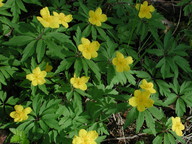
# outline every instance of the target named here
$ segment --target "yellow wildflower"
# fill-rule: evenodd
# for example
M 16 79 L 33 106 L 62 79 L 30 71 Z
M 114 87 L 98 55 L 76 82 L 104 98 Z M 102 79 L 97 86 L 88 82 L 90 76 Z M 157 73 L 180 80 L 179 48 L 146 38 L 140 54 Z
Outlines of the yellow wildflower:
M 0 7 L 2 7 L 4 5 L 3 0 L 0 0 Z
M 176 118 L 172 117 L 172 131 L 173 129 L 174 133 L 175 131 L 178 136 L 183 136 L 182 130 L 186 129 L 185 128 L 183 124 L 182 125 L 180 117 L 174 117 Z
M 134 95 L 133 97 L 129 99 L 129 104 L 134 107 L 137 107 L 137 110 L 141 112 L 144 111 L 145 111 L 145 109 L 153 106 L 154 102 L 151 98 L 150 100 L 150 92 L 148 91 L 135 90 Z
M 153 87 L 153 83 L 152 82 L 148 82 L 144 79 L 143 78 L 142 83 L 140 86 L 141 88 L 150 92 L 151 93 L 156 93 L 156 91 Z
M 59 20 L 59 24 L 61 24 L 66 28 L 70 27 L 69 26 L 68 23 L 72 21 L 73 17 L 72 19 L 72 15 L 65 15 L 64 13 L 60 13 L 58 14 L 57 12 L 53 12 L 53 14 L 56 18 L 57 16 Z
M 35 86 L 44 84 L 46 81 L 45 79 L 44 79 L 47 74 L 47 72 L 45 71 L 41 71 L 39 67 L 36 67 L 32 72 L 31 74 L 26 75 L 26 79 L 30 80 L 31 82 L 32 80 L 32 85 Z
M 32 109 L 29 107 L 28 107 L 24 109 L 23 106 L 19 105 L 15 105 L 14 108 L 16 110 L 10 113 L 10 117 L 14 118 L 14 122 L 20 122 L 28 119 L 28 114 L 31 113 Z
M 50 71 L 54 68 L 52 66 L 47 63 L 46 66 L 45 71 L 48 72 L 52 72 Z
M 76 75 L 74 75 L 74 77 L 70 79 L 70 83 L 72 84 L 74 88 L 77 88 L 83 90 L 83 91 L 87 89 L 87 87 L 86 83 L 88 82 L 89 78 L 89 77 L 84 76 L 80 78 L 81 77 L 76 77 Z
M 138 13 L 139 18 L 145 18 L 150 19 L 152 16 L 151 12 L 154 12 L 155 10 L 155 9 L 152 5 L 148 5 L 148 2 L 146 1 L 144 1 L 143 4 L 136 4 L 136 6 L 135 6 L 138 11 L 139 9 L 139 15 Z
M 130 66 L 129 65 L 133 63 L 133 60 L 131 56 L 129 56 L 125 58 L 124 59 L 124 55 L 121 53 L 117 51 L 116 53 L 116 57 L 112 59 L 114 60 L 112 60 L 113 65 L 117 66 L 116 67 L 116 71 L 118 72 L 129 71 L 130 70 Z
M 102 14 L 102 10 L 100 7 L 95 10 L 96 11 L 90 10 L 89 13 L 89 17 L 88 21 L 92 24 L 97 26 L 101 26 L 101 23 L 106 21 L 107 20 L 107 16 L 104 14 Z
M 79 132 L 79 136 L 75 136 L 73 139 L 72 144 L 98 144 L 94 141 L 97 139 L 98 135 L 99 134 L 95 131 L 86 131 L 85 129 L 81 129 Z
M 45 27 L 55 28 L 59 28 L 59 22 L 60 22 L 58 17 L 54 16 L 51 16 L 49 11 L 48 7 L 46 7 L 40 10 L 40 14 L 42 17 L 37 16 L 37 20 Z
M 90 42 L 88 39 L 84 38 L 81 39 L 82 44 L 78 45 L 78 50 L 82 53 L 83 57 L 86 57 L 84 58 L 89 59 L 94 58 L 98 56 L 98 53 L 97 52 L 100 46 L 99 42 L 98 41 L 94 41 Z

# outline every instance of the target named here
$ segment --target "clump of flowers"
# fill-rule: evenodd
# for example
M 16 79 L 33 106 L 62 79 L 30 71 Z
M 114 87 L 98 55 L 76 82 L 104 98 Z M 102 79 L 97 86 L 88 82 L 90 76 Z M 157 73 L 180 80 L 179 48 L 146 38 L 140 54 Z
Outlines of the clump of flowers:
M 74 77 L 70 79 L 70 83 L 72 84 L 74 88 L 77 88 L 83 90 L 83 91 L 87 89 L 87 87 L 86 83 L 88 82 L 89 78 L 89 77 L 84 76 L 80 77 L 76 77 L 76 75 L 74 75 Z
M 182 130 L 186 129 L 185 128 L 183 124 L 182 125 L 180 117 L 174 117 L 176 118 L 172 117 L 172 131 L 173 129 L 174 133 L 175 131 L 178 136 L 183 136 Z
M 26 75 L 26 79 L 30 80 L 31 82 L 32 80 L 32 85 L 35 86 L 44 84 L 46 82 L 45 78 L 47 74 L 47 72 L 46 71 L 42 71 L 41 72 L 40 67 L 36 67 L 32 72 L 31 74 Z
M 59 28 L 60 23 L 61 24 L 66 28 L 68 28 L 68 23 L 72 21 L 73 17 L 72 19 L 72 15 L 65 15 L 64 13 L 60 13 L 58 14 L 57 12 L 53 12 L 53 15 L 50 15 L 50 13 L 48 7 L 46 7 L 42 9 L 41 8 L 40 13 L 41 17 L 37 16 L 37 20 L 45 27 L 55 28 Z
M 29 107 L 28 107 L 24 109 L 22 105 L 15 105 L 14 108 L 16 110 L 10 113 L 10 118 L 11 116 L 14 120 L 14 122 L 20 122 L 28 119 L 28 114 L 31 113 L 32 109 Z
M 145 111 L 145 109 L 153 106 L 154 102 L 151 98 L 150 100 L 150 92 L 148 91 L 135 90 L 134 92 L 134 96 L 133 97 L 129 99 L 129 104 L 134 107 L 137 107 L 137 110 L 140 112 Z
M 59 18 L 57 17 L 51 16 L 49 11 L 48 7 L 46 7 L 42 9 L 41 8 L 40 13 L 41 17 L 37 16 L 37 20 L 45 27 L 48 28 L 46 27 L 55 28 L 59 28 Z
M 98 138 L 98 133 L 95 131 L 86 131 L 85 129 L 81 129 L 79 132 L 79 135 L 74 137 L 72 143 L 73 144 L 98 144 L 94 141 Z
M 58 20 L 59 24 L 61 24 L 66 28 L 70 27 L 69 26 L 68 23 L 72 21 L 73 17 L 72 19 L 72 15 L 65 15 L 64 13 L 60 13 L 58 14 L 57 12 L 53 12 L 53 15 L 56 17 L 58 17 L 59 21 Z
M 89 13 L 89 17 L 88 21 L 92 24 L 97 26 L 101 26 L 103 24 L 101 23 L 107 21 L 107 16 L 104 14 L 102 14 L 102 10 L 100 7 L 95 10 L 96 11 L 90 10 Z
M 98 53 L 97 52 L 100 46 L 99 42 L 98 41 L 94 41 L 90 42 L 89 39 L 85 38 L 81 38 L 81 40 L 82 44 L 78 45 L 78 49 L 82 54 L 84 58 L 89 59 L 94 58 L 98 56 Z
M 3 0 L 0 0 L 0 7 L 2 7 L 4 5 Z
M 156 90 L 152 87 L 154 86 L 152 82 L 148 82 L 144 79 L 143 79 L 141 84 L 140 85 L 141 88 L 145 90 L 150 92 L 151 93 L 156 93 Z
M 129 56 L 125 58 L 123 54 L 117 51 L 116 54 L 116 56 L 117 57 L 113 58 L 112 62 L 114 66 L 115 65 L 117 73 L 118 72 L 129 71 L 130 70 L 130 66 L 129 65 L 133 63 L 133 60 L 131 56 Z
M 143 4 L 136 4 L 136 6 L 135 6 L 138 11 L 139 9 L 139 15 L 138 13 L 139 18 L 145 18 L 149 19 L 153 16 L 152 15 L 151 13 L 155 11 L 155 9 L 152 5 L 148 5 L 148 2 L 146 1 L 144 1 Z

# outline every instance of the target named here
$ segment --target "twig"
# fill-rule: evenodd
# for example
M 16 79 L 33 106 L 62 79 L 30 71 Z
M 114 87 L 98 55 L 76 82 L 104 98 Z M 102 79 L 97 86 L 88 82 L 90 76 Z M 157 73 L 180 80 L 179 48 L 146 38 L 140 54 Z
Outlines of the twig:
M 148 134 L 144 133 L 141 133 L 139 134 L 127 137 L 111 138 L 109 138 L 103 141 L 110 141 L 119 140 L 123 140 L 124 139 L 129 140 L 137 138 L 141 136 L 146 136 Z
M 173 33 L 171 34 L 174 35 L 177 30 L 180 23 L 182 10 L 182 7 L 180 7 L 179 19 L 177 23 L 176 27 Z

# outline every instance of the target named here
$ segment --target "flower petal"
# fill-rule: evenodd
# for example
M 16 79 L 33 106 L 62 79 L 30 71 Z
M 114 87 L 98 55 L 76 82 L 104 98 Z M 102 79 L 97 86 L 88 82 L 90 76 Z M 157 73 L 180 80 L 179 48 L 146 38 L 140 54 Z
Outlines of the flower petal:
M 96 9 L 95 14 L 97 16 L 101 15 L 102 13 L 102 9 L 100 7 Z
M 85 137 L 87 135 L 87 131 L 85 129 L 81 129 L 79 132 L 79 137 Z
M 135 97 L 133 97 L 129 99 L 129 104 L 134 107 L 138 105 Z
M 87 134 L 88 137 L 93 140 L 96 140 L 98 136 L 98 133 L 95 131 L 89 131 Z
M 10 113 L 10 117 L 15 118 L 16 118 L 16 114 L 17 114 L 15 111 Z
M 22 111 L 26 114 L 28 114 L 32 112 L 32 109 L 29 107 L 26 108 Z
M 21 105 L 15 105 L 14 108 L 16 111 L 20 111 L 21 112 L 23 110 L 23 106 Z

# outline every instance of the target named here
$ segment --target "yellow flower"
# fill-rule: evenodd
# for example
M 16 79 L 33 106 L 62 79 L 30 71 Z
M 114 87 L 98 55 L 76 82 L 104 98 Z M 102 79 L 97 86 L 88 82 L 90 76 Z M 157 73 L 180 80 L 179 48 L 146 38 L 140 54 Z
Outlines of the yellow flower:
M 46 66 L 45 71 L 48 72 L 52 72 L 50 71 L 54 68 L 52 66 L 47 63 Z
M 57 12 L 53 12 L 53 14 L 56 18 L 57 16 L 59 20 L 59 24 L 61 24 L 66 28 L 70 27 L 69 26 L 68 23 L 72 21 L 73 17 L 72 19 L 72 15 L 65 15 L 64 13 L 60 13 L 58 14 Z
M 134 107 L 137 107 L 137 110 L 141 112 L 144 111 L 145 111 L 145 109 L 153 106 L 154 102 L 151 98 L 150 100 L 150 92 L 148 91 L 135 90 L 134 95 L 135 96 L 129 99 L 129 104 Z
M 28 107 L 24 109 L 23 106 L 19 105 L 15 105 L 14 108 L 16 110 L 10 113 L 10 117 L 14 118 L 14 122 L 20 122 L 28 119 L 28 114 L 31 113 L 32 109 L 29 107 Z
M 143 4 L 136 4 L 136 6 L 135 6 L 138 11 L 139 9 L 139 15 L 138 13 L 139 18 L 145 18 L 150 19 L 152 16 L 151 12 L 154 12 L 155 10 L 155 8 L 151 5 L 148 6 L 148 2 L 146 1 L 144 1 Z
M 81 77 L 76 77 L 76 75 L 74 75 L 74 77 L 70 79 L 70 83 L 72 84 L 74 88 L 77 88 L 83 90 L 83 91 L 87 89 L 87 87 L 86 83 L 88 82 L 89 78 L 89 77 L 84 76 L 80 78 Z
M 32 81 L 32 85 L 35 86 L 44 84 L 46 81 L 45 79 L 44 79 L 47 74 L 47 72 L 45 71 L 41 71 L 39 67 L 36 67 L 31 74 L 26 75 L 26 79 L 27 79 L 31 81 Z
M 4 5 L 3 0 L 0 0 L 0 7 L 2 7 Z
M 185 128 L 183 124 L 182 125 L 180 117 L 174 117 L 176 118 L 172 117 L 172 130 L 175 131 L 178 136 L 183 136 L 182 130 L 186 129 Z
M 88 21 L 92 24 L 97 26 L 101 26 L 101 23 L 106 21 L 107 20 L 107 16 L 104 14 L 102 14 L 102 10 L 100 7 L 95 10 L 96 11 L 90 10 L 89 13 L 89 17 Z
M 124 55 L 121 53 L 117 51 L 116 53 L 116 57 L 112 59 L 114 60 L 112 60 L 113 65 L 117 66 L 116 67 L 116 71 L 118 72 L 129 71 L 130 70 L 130 66 L 129 65 L 133 63 L 133 60 L 131 56 L 129 56 L 125 58 L 124 59 Z
M 150 92 L 151 93 L 156 93 L 156 91 L 153 87 L 153 83 L 152 82 L 148 82 L 144 79 L 143 78 L 142 83 L 140 86 L 141 88 Z
M 40 10 L 40 14 L 42 17 L 37 16 L 37 20 L 45 27 L 55 28 L 59 28 L 59 22 L 60 22 L 58 17 L 54 16 L 51 16 L 49 11 L 48 7 L 46 7 Z
M 98 135 L 99 134 L 95 131 L 88 131 L 88 133 L 85 129 L 81 129 L 79 132 L 79 136 L 75 136 L 73 139 L 72 144 L 98 144 L 94 141 L 97 139 Z
M 94 58 L 98 56 L 98 53 L 97 52 L 100 46 L 99 42 L 97 41 L 90 42 L 88 39 L 84 38 L 81 39 L 82 44 L 78 45 L 78 50 L 82 53 L 83 57 L 86 57 L 84 58 L 89 59 Z

